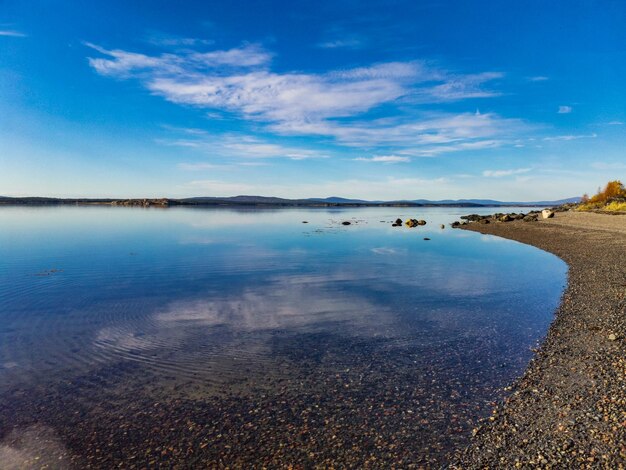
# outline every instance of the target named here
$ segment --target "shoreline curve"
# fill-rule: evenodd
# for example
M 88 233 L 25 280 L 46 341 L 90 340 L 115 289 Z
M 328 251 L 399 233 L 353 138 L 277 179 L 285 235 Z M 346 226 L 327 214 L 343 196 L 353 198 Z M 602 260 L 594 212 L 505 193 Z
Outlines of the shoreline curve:
M 555 218 L 530 223 L 519 221 L 486 224 L 470 223 L 462 229 L 505 238 L 528 244 L 556 255 L 568 264 L 567 285 L 544 340 L 522 376 L 512 384 L 510 394 L 474 431 L 469 447 L 455 453 L 450 468 L 626 468 L 626 217 L 569 211 L 556 213 Z

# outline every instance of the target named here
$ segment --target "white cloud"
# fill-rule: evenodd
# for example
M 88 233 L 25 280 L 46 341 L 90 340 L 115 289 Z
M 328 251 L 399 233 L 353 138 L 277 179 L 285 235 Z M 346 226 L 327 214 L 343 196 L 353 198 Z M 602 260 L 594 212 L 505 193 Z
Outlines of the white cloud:
M 555 136 L 547 137 L 543 138 L 544 141 L 568 141 L 580 139 L 585 138 L 596 138 L 598 134 L 592 133 L 594 134 L 564 135 Z
M 233 151 L 238 155 L 250 158 L 286 158 L 294 160 L 301 160 L 315 158 L 327 158 L 327 156 L 313 150 L 285 146 L 277 144 L 263 142 L 257 139 L 249 138 L 247 142 L 229 142 L 224 144 L 225 148 Z
M 517 175 L 529 172 L 533 169 L 530 168 L 519 168 L 521 169 L 501 170 L 486 170 L 481 173 L 485 177 L 497 178 L 502 177 Z
M 381 76 L 386 72 L 393 73 L 393 64 L 369 70 L 371 77 L 359 78 L 336 76 L 318 76 L 306 74 L 278 74 L 263 70 L 256 70 L 228 76 L 221 76 L 153 77 L 146 85 L 150 91 L 172 102 L 210 108 L 220 109 L 241 114 L 247 118 L 269 122 L 318 121 L 326 118 L 351 116 L 368 110 L 380 104 L 398 99 L 407 92 L 402 83 L 404 76 L 386 77 Z
M 499 72 L 485 72 L 485 73 L 470 75 L 463 75 L 455 77 L 451 77 L 441 84 L 435 86 L 431 89 L 426 89 L 423 97 L 427 101 L 432 101 L 433 97 L 437 101 L 452 101 L 471 98 L 483 98 L 499 96 L 499 92 L 482 89 L 482 85 L 487 82 L 503 77 L 504 75 Z
M 85 44 L 105 57 L 88 57 L 89 65 L 100 75 L 123 79 L 137 79 L 153 94 L 174 103 L 202 108 L 212 117 L 221 118 L 223 114 L 253 121 L 268 130 L 283 136 L 303 135 L 327 137 L 344 146 L 377 149 L 407 158 L 413 156 L 435 156 L 450 152 L 498 147 L 510 143 L 510 138 L 529 127 L 520 120 L 503 118 L 493 113 L 449 113 L 417 112 L 420 105 L 498 96 L 500 92 L 486 88 L 487 84 L 503 77 L 502 72 L 487 72 L 471 74 L 452 73 L 425 61 L 387 62 L 321 73 L 275 72 L 271 67 L 273 54 L 258 44 L 244 44 L 233 49 L 202 52 L 190 49 L 153 55 L 104 48 L 93 44 Z M 316 152 L 285 148 L 274 143 L 232 143 L 222 146 L 231 152 L 264 158 L 281 157 L 300 159 L 317 157 Z M 385 105 L 393 117 L 372 120 L 365 117 L 365 113 Z M 205 146 L 192 139 L 181 139 L 167 144 L 193 147 Z
M 185 138 L 157 139 L 157 143 L 164 145 L 190 148 L 209 155 L 216 155 L 223 158 L 252 159 L 263 159 L 284 158 L 292 160 L 301 160 L 317 158 L 328 158 L 328 154 L 309 148 L 278 144 L 247 135 L 233 134 L 210 134 L 205 132 L 197 133 L 190 133 L 188 129 L 180 129 L 179 131 L 188 134 Z M 180 164 L 185 166 L 181 169 L 201 169 L 196 166 L 187 164 Z M 248 166 L 259 165 L 252 162 L 248 162 Z M 205 169 L 209 164 L 203 164 Z M 170 129 L 176 132 L 177 129 Z
M 26 37 L 28 36 L 24 33 L 14 30 L 0 30 L 0 36 L 11 37 Z
M 492 138 L 519 132 L 526 127 L 521 121 L 513 119 L 505 119 L 491 113 L 481 114 L 463 113 L 461 114 L 438 114 L 425 116 L 421 119 L 407 122 L 399 122 L 395 120 L 376 120 L 365 123 L 340 123 L 334 120 L 316 121 L 295 121 L 276 124 L 270 126 L 272 130 L 288 135 L 293 134 L 331 136 L 344 145 L 360 147 L 368 146 L 393 145 L 413 149 L 424 147 L 413 152 L 417 155 L 424 153 L 432 154 L 450 150 L 457 150 L 459 145 L 476 148 L 494 146 L 497 142 Z M 438 152 L 435 146 L 448 145 L 448 149 L 442 149 Z M 456 148 L 449 146 L 454 143 Z
M 624 122 L 620 121 L 611 121 L 606 124 L 608 125 L 624 125 Z
M 565 105 L 561 105 L 558 109 L 558 114 L 568 114 L 572 112 L 573 108 L 570 106 Z
M 531 76 L 533 77 L 529 77 L 528 80 L 534 82 L 540 82 L 549 80 L 549 77 L 545 76 Z
M 357 68 L 318 73 L 287 72 L 277 73 L 270 70 L 272 54 L 257 44 L 245 44 L 237 48 L 204 52 L 188 50 L 151 56 L 144 54 L 114 49 L 110 50 L 90 43 L 85 44 L 106 57 L 88 58 L 90 66 L 101 75 L 123 78 L 137 78 L 154 94 L 176 103 L 235 113 L 245 118 L 266 122 L 288 131 L 292 125 L 294 130 L 303 130 L 308 123 L 322 129 L 329 119 L 353 117 L 379 106 L 396 102 L 417 103 L 437 102 L 496 96 L 497 92 L 483 88 L 483 84 L 502 77 L 502 73 L 496 72 L 463 75 L 450 73 L 422 61 L 393 62 L 374 64 Z
M 88 58 L 89 65 L 102 75 L 123 78 L 137 77 L 150 83 L 159 78 L 167 77 L 173 80 L 198 80 L 203 77 L 202 72 L 209 73 L 224 66 L 236 68 L 247 68 L 267 65 L 271 60 L 272 55 L 256 44 L 246 44 L 238 48 L 208 52 L 185 51 L 178 54 L 166 53 L 156 56 L 152 56 L 115 49 L 109 50 L 86 41 L 85 45 L 110 58 Z M 216 74 L 215 79 L 220 77 Z
M 353 159 L 359 161 L 375 162 L 390 163 L 410 162 L 410 158 L 401 156 L 391 155 L 386 156 L 375 156 L 370 158 L 360 157 Z

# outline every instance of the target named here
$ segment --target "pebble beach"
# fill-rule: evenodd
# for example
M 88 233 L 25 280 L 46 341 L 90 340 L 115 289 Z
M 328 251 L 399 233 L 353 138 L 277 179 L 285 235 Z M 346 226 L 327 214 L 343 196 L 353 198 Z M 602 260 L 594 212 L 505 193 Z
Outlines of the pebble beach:
M 568 211 L 556 213 L 556 217 L 529 223 L 519 221 L 484 224 L 472 223 L 464 225 L 463 229 L 506 238 L 532 245 L 557 255 L 569 265 L 568 285 L 547 336 L 523 376 L 510 387 L 508 398 L 474 430 L 471 445 L 457 456 L 450 468 L 593 468 L 622 469 L 626 467 L 626 216 Z

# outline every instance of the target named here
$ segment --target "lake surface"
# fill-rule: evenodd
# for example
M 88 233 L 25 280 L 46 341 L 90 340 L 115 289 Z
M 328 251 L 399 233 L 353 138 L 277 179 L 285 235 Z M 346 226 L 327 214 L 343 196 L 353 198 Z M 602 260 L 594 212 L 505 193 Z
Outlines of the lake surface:
M 379 468 L 441 465 L 449 451 L 465 444 L 479 418 L 487 416 L 507 385 L 521 374 L 550 323 L 566 281 L 566 265 L 556 257 L 529 246 L 475 233 L 438 227 L 477 210 L 473 208 L 245 209 L 65 207 L 0 207 L 0 461 L 69 467 L 140 467 L 174 461 L 186 465 L 250 467 L 294 465 L 299 468 L 338 466 Z M 390 227 L 396 217 L 425 219 L 429 224 L 420 228 Z

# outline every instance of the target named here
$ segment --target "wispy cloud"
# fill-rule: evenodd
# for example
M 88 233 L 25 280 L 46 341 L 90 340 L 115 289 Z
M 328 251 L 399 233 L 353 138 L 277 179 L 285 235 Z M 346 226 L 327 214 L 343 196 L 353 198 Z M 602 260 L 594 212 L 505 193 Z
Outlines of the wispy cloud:
M 402 178 L 386 177 L 388 178 L 331 180 L 314 184 L 301 182 L 274 184 L 269 189 L 266 185 L 249 182 L 232 182 L 220 181 L 212 179 L 191 181 L 180 189 L 186 194 L 195 194 L 209 196 L 232 196 L 244 194 L 261 194 L 280 197 L 297 198 L 335 196 L 353 198 L 358 198 L 367 195 L 367 199 L 382 200 L 416 199 L 420 193 L 427 194 L 432 194 L 436 197 L 447 198 L 452 193 L 457 190 L 450 180 L 443 178 Z
M 590 165 L 595 169 L 600 170 L 622 170 L 626 169 L 626 163 L 618 162 L 603 162 L 597 161 L 599 162 L 594 162 Z
M 501 93 L 483 88 L 483 84 L 501 78 L 505 75 L 499 72 L 486 72 L 478 74 L 454 76 L 447 79 L 444 83 L 435 86 L 431 89 L 426 89 L 424 98 L 427 102 L 433 98 L 437 101 L 453 101 L 474 98 L 485 98 L 499 96 Z
M 549 77 L 545 76 L 531 76 L 533 77 L 529 77 L 528 80 L 534 82 L 540 82 L 549 80 Z
M 0 36 L 11 37 L 27 37 L 27 34 L 24 33 L 19 31 L 13 30 L 0 30 Z
M 337 49 L 341 48 L 350 49 L 355 49 L 363 46 L 365 42 L 363 39 L 353 36 L 349 37 L 339 38 L 322 42 L 317 45 L 321 48 L 332 49 Z
M 355 32 L 349 27 L 345 25 L 336 24 L 329 27 L 323 35 L 324 39 L 315 45 L 316 47 L 328 49 L 356 49 L 365 46 L 368 42 L 368 38 Z
M 201 162 L 197 163 L 181 163 L 177 165 L 179 169 L 190 171 L 200 171 L 204 170 L 220 168 L 222 166 L 209 163 Z
M 286 145 L 276 143 L 252 136 L 231 133 L 223 134 L 213 134 L 193 129 L 177 129 L 171 128 L 172 132 L 185 135 L 184 137 L 176 136 L 172 138 L 165 138 L 157 139 L 156 142 L 163 145 L 188 148 L 209 155 L 218 155 L 222 158 L 233 159 L 281 159 L 300 160 L 320 158 L 328 158 L 328 154 L 306 147 Z M 207 163 L 195 164 L 188 164 L 184 163 L 179 165 L 180 169 L 195 170 L 216 167 Z M 247 162 L 251 166 L 259 163 Z
M 211 39 L 207 39 L 191 37 L 185 37 L 154 32 L 145 39 L 149 43 L 157 46 L 172 47 L 187 47 L 205 45 L 211 45 L 215 43 L 215 41 Z
M 85 44 L 105 57 L 88 57 L 90 66 L 101 75 L 124 79 L 136 78 L 152 93 L 175 103 L 205 108 L 212 112 L 227 112 L 244 119 L 262 123 L 275 133 L 286 135 L 317 135 L 334 138 L 339 144 L 353 146 L 374 146 L 391 145 L 430 146 L 423 152 L 433 155 L 447 150 L 442 148 L 438 151 L 432 147 L 448 143 L 448 150 L 494 145 L 493 137 L 500 136 L 506 126 L 519 127 L 520 122 L 500 118 L 493 114 L 427 115 L 380 120 L 360 119 L 366 112 L 382 106 L 394 107 L 446 102 L 497 96 L 499 92 L 486 88 L 486 84 L 503 77 L 501 72 L 486 72 L 475 74 L 452 73 L 424 61 L 386 62 L 322 73 L 272 72 L 271 67 L 273 54 L 258 44 L 244 44 L 236 48 L 206 52 L 190 50 L 150 55 L 116 49 L 108 49 L 89 43 Z M 252 153 L 276 153 L 272 147 L 242 144 Z M 289 159 L 308 158 L 308 154 L 288 152 Z M 489 144 L 474 141 L 490 138 Z
M 344 123 L 333 120 L 315 121 L 296 121 L 279 123 L 269 126 L 273 131 L 288 135 L 293 134 L 331 136 L 344 145 L 356 147 L 395 146 L 400 151 L 416 156 L 430 156 L 451 151 L 497 147 L 504 144 L 502 138 L 523 131 L 527 125 L 517 119 L 506 119 L 491 113 L 479 114 L 473 113 L 451 114 L 425 114 L 420 118 L 406 122 L 392 119 L 374 120 L 364 123 Z
M 360 157 L 353 159 L 356 161 L 379 162 L 388 164 L 392 164 L 404 162 L 409 162 L 412 160 L 408 157 L 399 156 L 393 155 L 386 156 L 376 156 L 369 158 L 364 157 Z
M 624 122 L 615 120 L 616 121 L 611 121 L 606 124 L 609 125 L 616 125 L 621 126 L 619 125 L 624 125 Z
M 591 133 L 593 134 L 581 134 L 575 135 L 571 134 L 567 135 L 551 136 L 543 138 L 544 141 L 568 141 L 587 138 L 596 138 L 598 134 L 594 133 Z
M 560 114 L 568 114 L 572 112 L 573 108 L 570 106 L 564 105 L 562 105 L 558 107 L 558 109 L 557 113 Z
M 529 168 L 518 168 L 520 169 L 500 170 L 486 170 L 482 172 L 483 177 L 496 178 L 522 174 L 530 172 L 533 169 Z

